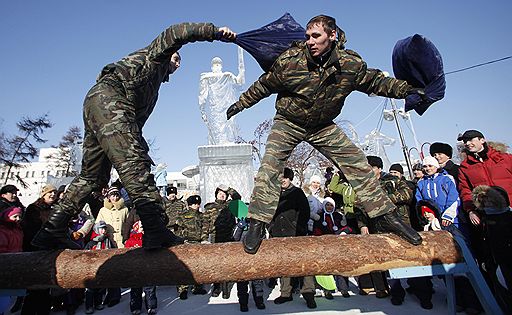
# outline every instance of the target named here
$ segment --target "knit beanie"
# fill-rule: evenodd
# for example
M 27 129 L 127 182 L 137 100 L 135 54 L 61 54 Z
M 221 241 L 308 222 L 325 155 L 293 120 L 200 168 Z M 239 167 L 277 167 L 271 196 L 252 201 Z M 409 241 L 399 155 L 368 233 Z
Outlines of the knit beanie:
M 12 207 L 9 207 L 0 212 L 0 217 L 7 219 L 11 216 L 17 214 L 22 214 L 23 210 L 21 207 L 14 206 L 10 206 Z
M 435 158 L 431 156 L 428 156 L 424 158 L 422 163 L 424 167 L 426 165 L 431 165 L 437 167 L 435 168 L 439 168 L 440 166 L 438 162 Z
M 117 187 L 113 186 L 109 188 L 107 192 L 107 196 L 114 195 L 120 195 L 119 189 Z
M 291 180 L 292 181 L 293 181 L 294 175 L 294 174 L 293 170 L 287 167 L 285 167 L 283 173 L 283 178 L 287 178 Z
M 369 155 L 370 156 L 366 156 L 368 163 L 370 166 L 375 167 L 382 169 L 383 167 L 383 162 L 381 158 L 377 156 L 373 156 Z
M 450 158 L 452 158 L 453 150 L 453 149 L 450 145 L 445 143 L 435 142 L 436 143 L 432 143 L 429 150 L 431 156 L 434 156 L 435 153 L 443 153 L 449 157 Z
M 389 171 L 396 171 L 400 173 L 400 174 L 404 174 L 404 172 L 403 168 L 400 164 L 396 163 L 397 164 L 392 164 L 390 167 Z
M 55 186 L 54 186 L 50 184 L 46 184 L 42 189 L 40 195 L 41 198 L 45 196 L 47 194 L 55 191 L 56 193 L 57 189 Z

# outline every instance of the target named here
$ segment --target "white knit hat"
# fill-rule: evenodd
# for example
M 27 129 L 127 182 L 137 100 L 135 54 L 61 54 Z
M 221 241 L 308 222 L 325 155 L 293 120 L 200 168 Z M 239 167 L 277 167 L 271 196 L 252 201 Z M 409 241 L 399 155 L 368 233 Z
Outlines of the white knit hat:
M 316 182 L 321 183 L 322 181 L 321 177 L 318 175 L 312 175 L 309 180 L 310 185 L 312 182 Z
M 438 162 L 435 158 L 431 156 L 428 156 L 424 158 L 422 162 L 423 166 L 428 165 L 435 166 L 437 168 L 441 167 L 440 166 Z

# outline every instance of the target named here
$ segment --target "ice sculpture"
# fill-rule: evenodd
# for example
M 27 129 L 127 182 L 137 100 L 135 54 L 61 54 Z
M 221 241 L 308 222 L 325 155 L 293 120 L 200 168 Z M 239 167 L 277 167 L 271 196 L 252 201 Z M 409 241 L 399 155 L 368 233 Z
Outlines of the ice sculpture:
M 238 100 L 239 93 L 241 85 L 245 83 L 245 70 L 243 58 L 243 50 L 238 46 L 238 75 L 228 72 L 222 72 L 222 59 L 215 56 L 212 60 L 211 72 L 202 73 L 200 78 L 199 103 L 202 119 L 206 123 L 208 130 L 208 144 L 214 145 L 234 143 L 238 136 L 238 131 L 234 117 L 228 121 L 226 118 L 226 111 L 228 107 Z

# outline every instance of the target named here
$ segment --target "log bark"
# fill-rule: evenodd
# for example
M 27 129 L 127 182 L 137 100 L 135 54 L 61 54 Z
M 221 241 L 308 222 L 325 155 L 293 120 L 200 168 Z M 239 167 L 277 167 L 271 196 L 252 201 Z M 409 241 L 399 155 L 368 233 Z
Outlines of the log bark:
M 456 242 L 448 232 L 439 231 L 421 233 L 424 240 L 422 245 L 414 246 L 394 235 L 388 234 L 338 236 L 334 235 L 265 239 L 257 254 L 251 255 L 245 253 L 241 243 L 202 244 L 186 244 L 161 250 L 147 251 L 141 248 L 133 249 L 43 251 L 0 255 L 0 288 L 43 288 L 60 287 L 64 288 L 105 287 L 139 287 L 149 285 L 165 285 L 203 283 L 216 283 L 226 281 L 237 281 L 286 276 L 286 277 L 327 274 L 349 276 L 356 276 L 373 271 L 404 267 L 455 263 L 463 261 Z

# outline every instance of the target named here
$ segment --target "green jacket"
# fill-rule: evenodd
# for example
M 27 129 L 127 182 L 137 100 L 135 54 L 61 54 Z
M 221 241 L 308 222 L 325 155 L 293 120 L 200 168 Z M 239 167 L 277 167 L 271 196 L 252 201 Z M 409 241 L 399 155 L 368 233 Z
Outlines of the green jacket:
M 330 182 L 328 187 L 330 191 L 337 194 L 342 196 L 343 200 L 343 208 L 345 215 L 349 218 L 354 217 L 354 211 L 355 193 L 352 187 L 348 182 L 340 181 L 340 177 L 338 174 L 334 174 Z
M 286 51 L 279 56 L 270 70 L 262 75 L 247 91 L 243 93 L 235 104 L 240 109 L 249 108 L 272 94 L 277 93 L 276 107 L 277 113 L 304 128 L 320 126 L 330 123 L 338 116 L 348 95 L 355 90 L 366 93 L 395 98 L 405 98 L 407 90 L 410 86 L 404 81 L 385 76 L 380 70 L 367 68 L 366 64 L 358 54 L 350 50 L 342 49 L 334 44 L 329 58 L 323 65 L 317 64 L 310 54 L 305 42 L 296 42 Z
M 172 25 L 164 31 L 146 47 L 136 51 L 117 62 L 106 65 L 98 77 L 98 82 L 107 81 L 124 91 L 124 95 L 120 95 L 120 101 L 126 102 L 134 107 L 135 111 L 135 116 L 139 129 L 143 126 L 153 110 L 158 98 L 158 93 L 161 83 L 169 81 L 170 71 L 170 58 L 176 52 L 185 44 L 197 41 L 213 41 L 218 28 L 210 23 L 180 23 L 182 24 Z

